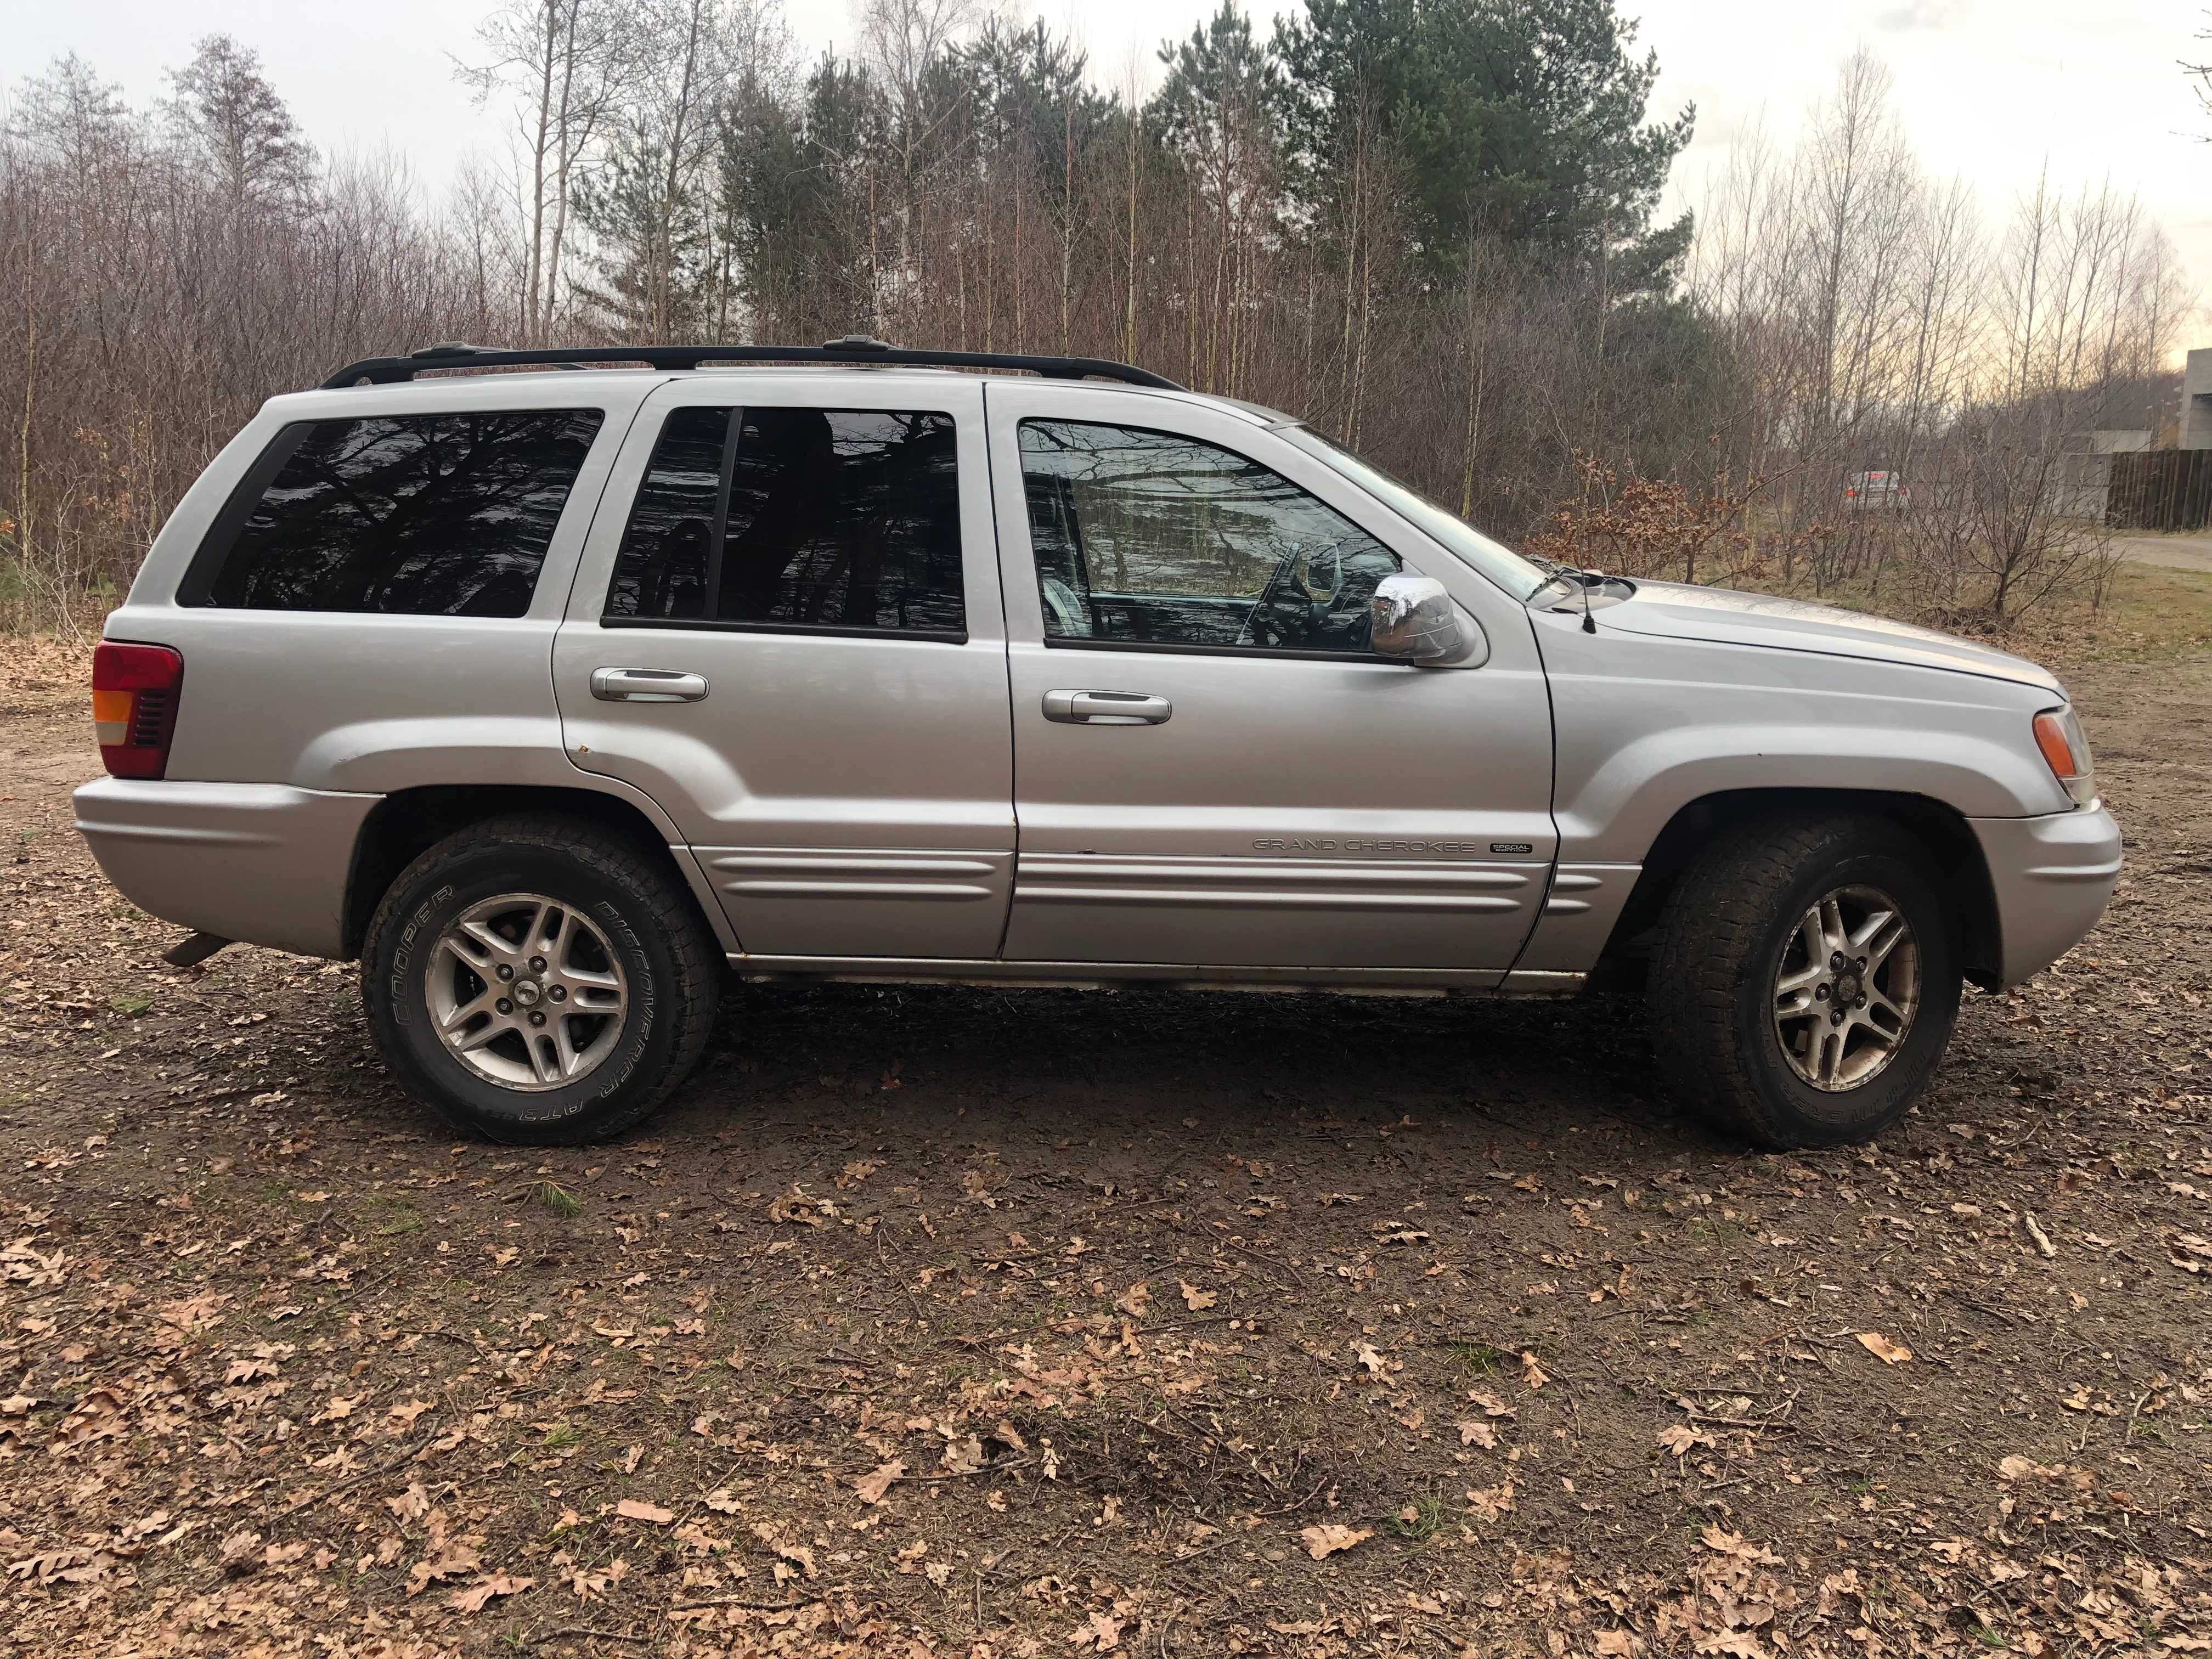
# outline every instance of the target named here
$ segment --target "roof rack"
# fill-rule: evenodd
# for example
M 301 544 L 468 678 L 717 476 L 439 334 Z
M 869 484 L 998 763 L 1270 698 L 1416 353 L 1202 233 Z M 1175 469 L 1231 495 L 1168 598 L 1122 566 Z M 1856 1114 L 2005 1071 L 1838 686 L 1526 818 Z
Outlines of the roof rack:
M 405 382 L 422 374 L 444 370 L 534 366 L 576 370 L 592 364 L 642 364 L 659 369 L 690 370 L 709 363 L 792 363 L 877 364 L 1024 371 L 1054 379 L 1104 378 L 1158 389 L 1184 391 L 1179 384 L 1132 365 L 1104 359 L 899 348 L 871 337 L 855 335 L 828 342 L 818 347 L 705 345 L 663 345 L 509 349 L 445 342 L 403 356 L 369 358 L 346 366 L 323 381 L 323 390 Z

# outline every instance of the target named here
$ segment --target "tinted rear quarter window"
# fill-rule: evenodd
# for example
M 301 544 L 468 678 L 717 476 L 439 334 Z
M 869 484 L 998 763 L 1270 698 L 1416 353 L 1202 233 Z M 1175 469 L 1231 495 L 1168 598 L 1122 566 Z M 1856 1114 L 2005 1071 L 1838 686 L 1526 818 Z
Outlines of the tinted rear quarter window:
M 724 408 L 684 408 L 671 413 L 659 438 L 628 521 L 605 609 L 613 615 L 664 618 L 702 617 L 721 495 L 726 438 L 732 411 Z
M 285 429 L 264 462 L 283 458 L 242 520 L 219 526 L 180 597 L 186 602 L 241 609 L 511 617 L 526 612 L 561 513 L 604 417 L 594 409 L 374 416 L 310 422 Z

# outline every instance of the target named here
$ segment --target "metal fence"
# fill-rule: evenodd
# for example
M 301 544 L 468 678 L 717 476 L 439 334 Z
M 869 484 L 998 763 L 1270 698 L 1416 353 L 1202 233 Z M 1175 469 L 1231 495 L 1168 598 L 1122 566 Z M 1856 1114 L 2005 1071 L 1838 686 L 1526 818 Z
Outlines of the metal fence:
M 2113 527 L 2168 532 L 2202 530 L 2212 522 L 2212 450 L 2176 450 L 2112 454 L 2110 460 L 2107 520 Z

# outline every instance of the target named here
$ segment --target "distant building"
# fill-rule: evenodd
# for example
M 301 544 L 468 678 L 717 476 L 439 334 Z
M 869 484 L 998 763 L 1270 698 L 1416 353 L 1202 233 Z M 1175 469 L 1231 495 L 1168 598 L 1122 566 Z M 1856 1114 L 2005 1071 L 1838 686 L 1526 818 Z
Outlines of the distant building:
M 2149 451 L 2153 434 L 2147 429 L 2114 429 L 2106 428 L 2069 434 L 2062 457 L 2058 480 L 2052 492 L 2054 510 L 2062 516 L 2081 518 L 2102 525 L 2107 520 L 2112 474 L 2112 456 Z
M 2212 348 L 2199 348 L 2187 352 L 2181 394 L 2179 447 L 2185 450 L 2212 450 Z

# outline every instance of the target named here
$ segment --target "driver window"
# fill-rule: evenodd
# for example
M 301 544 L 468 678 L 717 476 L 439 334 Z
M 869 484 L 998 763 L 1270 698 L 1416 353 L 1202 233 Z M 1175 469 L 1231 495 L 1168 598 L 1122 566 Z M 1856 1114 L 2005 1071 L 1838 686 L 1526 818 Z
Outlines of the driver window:
M 1025 497 L 1048 643 L 1123 643 L 1296 652 L 1364 653 L 1369 648 L 1369 600 L 1381 580 L 1401 568 L 1396 556 L 1340 514 L 1269 469 L 1222 447 L 1185 435 L 1099 423 L 1030 419 L 1020 426 Z

